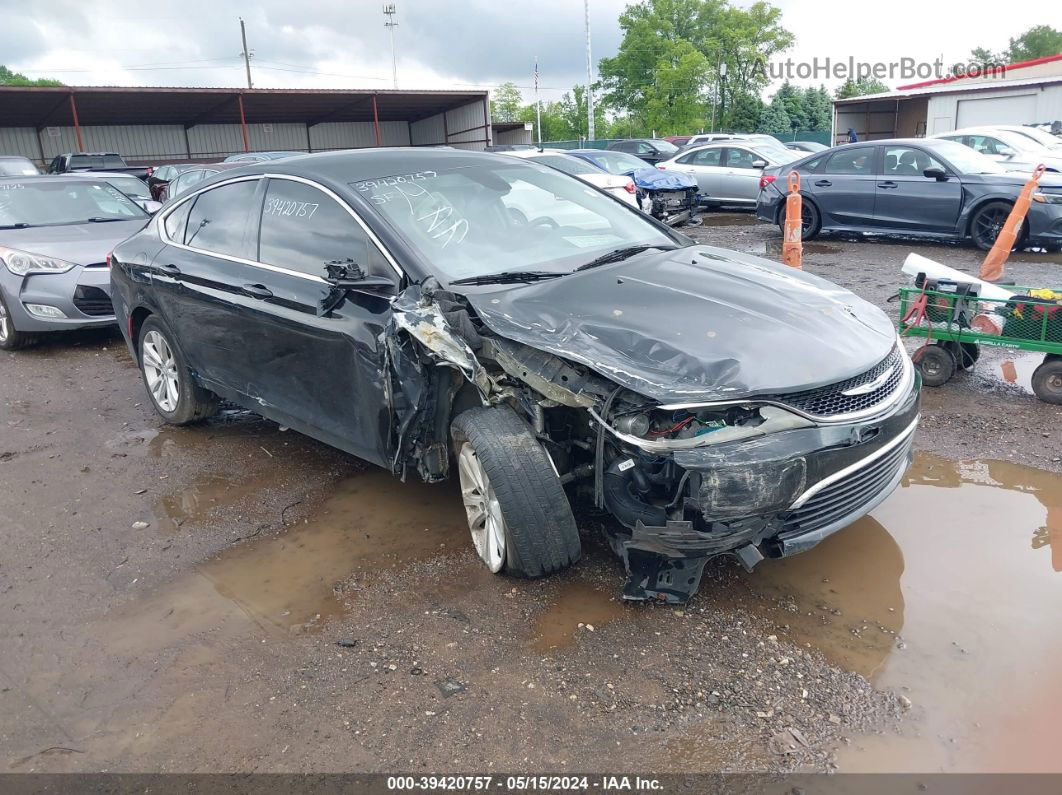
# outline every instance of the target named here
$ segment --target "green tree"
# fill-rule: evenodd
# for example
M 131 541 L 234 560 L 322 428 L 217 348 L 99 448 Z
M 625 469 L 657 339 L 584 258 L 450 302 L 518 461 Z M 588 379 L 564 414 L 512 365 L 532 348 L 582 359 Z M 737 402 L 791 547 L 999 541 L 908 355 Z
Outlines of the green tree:
M 806 126 L 800 129 L 811 131 L 830 131 L 833 116 L 832 103 L 829 93 L 824 85 L 817 88 L 808 88 L 804 94 L 804 113 Z
M 888 86 L 876 79 L 870 78 L 856 81 L 849 77 L 835 92 L 835 98 L 840 99 L 852 97 L 885 92 L 889 91 Z
M 808 121 L 805 111 L 805 91 L 785 81 L 779 88 L 772 99 L 771 105 L 781 105 L 789 119 L 791 129 L 787 131 L 808 129 Z
M 1035 26 L 1025 31 L 1018 36 L 1010 38 L 1007 48 L 998 52 L 982 47 L 971 50 L 971 60 L 980 64 L 1007 64 L 1057 55 L 1062 53 L 1062 31 L 1045 24 Z
M 761 115 L 757 132 L 775 135 L 791 135 L 793 131 L 791 121 L 782 103 L 771 102 Z
M 704 128 L 706 98 L 701 87 L 707 82 L 710 69 L 707 59 L 686 40 L 667 43 L 657 62 L 655 82 L 645 90 L 645 123 L 659 134 L 681 134 Z
M 727 108 L 726 118 L 721 120 L 719 127 L 728 131 L 750 133 L 758 130 L 761 117 L 765 109 L 765 105 L 758 95 L 749 93 L 742 93 L 735 96 Z
M 64 85 L 61 81 L 45 78 L 33 79 L 29 78 L 23 74 L 12 71 L 4 65 L 0 65 L 0 85 L 23 86 L 60 86 Z
M 521 92 L 513 82 L 505 82 L 492 91 L 490 105 L 492 121 L 501 122 L 509 122 L 518 121 L 522 100 Z

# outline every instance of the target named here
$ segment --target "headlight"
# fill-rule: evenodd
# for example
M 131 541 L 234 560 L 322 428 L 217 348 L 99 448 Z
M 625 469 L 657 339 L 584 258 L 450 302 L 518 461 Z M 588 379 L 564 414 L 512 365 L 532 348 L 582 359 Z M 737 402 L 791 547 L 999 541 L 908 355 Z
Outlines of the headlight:
M 1048 204 L 1062 204 L 1062 194 L 1056 194 L 1039 192 L 1032 195 L 1032 200 L 1038 202 Z
M 34 273 L 64 273 L 75 267 L 74 263 L 51 257 L 35 254 L 0 246 L 0 259 L 13 274 L 23 276 Z

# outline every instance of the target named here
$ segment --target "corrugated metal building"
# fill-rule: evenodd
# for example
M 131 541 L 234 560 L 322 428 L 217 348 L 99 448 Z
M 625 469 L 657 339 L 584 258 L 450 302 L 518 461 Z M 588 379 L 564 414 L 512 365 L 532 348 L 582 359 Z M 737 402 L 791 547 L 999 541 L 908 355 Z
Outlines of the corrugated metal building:
M 43 165 L 59 154 L 78 151 L 117 152 L 133 165 L 194 160 L 213 162 L 239 152 L 284 150 L 312 152 L 380 146 L 421 146 L 444 145 L 481 150 L 493 142 L 487 91 L 325 90 L 105 87 L 28 87 L 0 86 L 0 154 L 22 155 Z

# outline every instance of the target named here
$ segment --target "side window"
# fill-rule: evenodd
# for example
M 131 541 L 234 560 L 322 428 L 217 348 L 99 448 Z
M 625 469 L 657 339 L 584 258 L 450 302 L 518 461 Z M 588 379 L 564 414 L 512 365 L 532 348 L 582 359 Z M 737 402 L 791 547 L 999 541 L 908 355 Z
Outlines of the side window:
M 801 172 L 812 172 L 817 171 L 826 160 L 826 156 L 824 155 L 808 161 L 797 169 Z
M 719 166 L 721 160 L 722 148 L 712 148 L 698 151 L 692 154 L 692 164 L 700 166 Z
M 651 145 L 644 143 L 638 143 L 636 150 L 638 154 L 653 154 L 657 151 Z
M 243 243 L 247 217 L 258 182 L 251 180 L 222 186 L 215 189 L 206 191 L 195 198 L 193 208 L 189 211 L 185 241 L 187 245 L 210 252 L 232 256 L 244 256 Z
M 922 176 L 924 171 L 929 168 L 937 168 L 947 171 L 942 163 L 921 150 L 910 147 L 886 147 L 883 171 L 885 175 L 900 176 Z
M 167 237 L 172 241 L 176 243 L 184 243 L 186 223 L 193 203 L 192 201 L 186 201 L 175 210 L 167 215 L 164 221 L 164 227 Z
M 760 158 L 749 150 L 732 147 L 727 147 L 727 166 L 731 168 L 742 169 L 753 169 L 753 162 Z
M 871 175 L 873 170 L 873 147 L 858 147 L 857 148 L 841 150 L 832 154 L 826 164 L 824 172 L 830 174 Z
M 332 198 L 311 185 L 289 180 L 269 179 L 261 219 L 258 260 L 263 263 L 319 277 L 325 277 L 327 264 L 352 262 L 358 265 L 367 273 L 377 276 L 393 276 L 394 272 L 358 222 Z
M 48 173 L 59 173 L 61 168 L 62 159 L 61 156 L 56 156 L 51 162 L 48 169 Z
M 972 135 L 967 137 L 967 145 L 979 152 L 986 155 L 1000 155 L 1013 154 L 1013 149 L 1003 142 L 996 138 L 982 135 Z

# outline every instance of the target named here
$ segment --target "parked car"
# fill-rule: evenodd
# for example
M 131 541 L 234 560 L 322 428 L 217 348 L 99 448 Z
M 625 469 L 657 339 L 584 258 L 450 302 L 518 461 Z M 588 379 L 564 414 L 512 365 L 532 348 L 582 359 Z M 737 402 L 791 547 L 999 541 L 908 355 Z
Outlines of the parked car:
M 690 175 L 698 184 L 698 199 L 704 204 L 715 207 L 722 204 L 755 205 L 758 196 L 763 169 L 768 166 L 775 166 L 801 159 L 801 154 L 783 148 L 761 147 L 754 143 L 743 140 L 733 140 L 729 142 L 709 144 L 680 152 L 677 157 L 658 163 L 657 168 L 670 172 L 674 171 Z
M 1062 172 L 1062 152 L 1048 148 L 1024 135 L 995 127 L 971 127 L 933 135 L 928 138 L 952 141 L 962 144 L 991 159 L 1008 169 L 1030 173 L 1038 164 L 1043 163 L 1048 171 Z
M 629 570 L 625 598 L 682 602 L 696 592 L 705 560 L 731 552 L 746 564 L 803 551 L 873 508 L 896 486 L 906 469 L 918 413 L 918 379 L 889 318 L 870 303 L 818 277 L 745 254 L 699 244 L 554 168 L 500 154 L 415 148 L 324 153 L 217 175 L 166 206 L 147 227 L 113 251 L 112 283 L 118 317 L 155 409 L 167 423 L 186 424 L 209 417 L 226 399 L 400 475 L 459 480 L 474 547 L 490 571 L 536 578 L 576 562 L 582 546 L 567 493 L 582 488 L 616 517 L 605 532 Z M 527 190 L 559 212 L 525 225 L 519 215 Z M 583 216 L 578 227 L 559 220 L 561 212 Z
M 258 152 L 234 154 L 225 158 L 223 162 L 237 162 L 241 163 L 271 161 L 304 154 L 305 153 L 294 151 L 272 151 L 270 152 Z
M 41 333 L 108 325 L 114 322 L 107 257 L 115 245 L 142 228 L 151 217 L 129 197 L 104 181 L 72 176 L 54 177 L 35 176 L 30 178 L 0 177 L 0 350 L 14 350 L 34 343 Z
M 1050 150 L 1062 150 L 1062 139 L 1052 134 L 1047 130 L 1035 126 L 1027 125 L 991 125 L 990 129 L 998 129 L 1015 133 L 1025 136 L 1029 138 Z
M 786 148 L 796 151 L 809 153 L 822 152 L 830 147 L 818 142 L 810 141 L 792 141 L 784 143 Z
M 485 151 L 492 152 L 507 152 L 530 151 L 537 151 L 539 147 L 529 144 L 499 144 L 485 147 Z
M 698 146 L 719 141 L 739 139 L 741 136 L 733 134 L 721 133 L 710 133 L 706 134 L 700 134 L 692 136 L 680 147 L 683 149 L 689 149 Z
M 692 136 L 688 135 L 680 135 L 676 136 L 665 136 L 662 140 L 666 141 L 680 148 L 688 142 Z
M 180 163 L 178 164 L 167 164 L 154 167 L 147 178 L 146 182 L 151 192 L 152 198 L 159 201 L 164 201 L 161 197 L 162 186 L 176 178 L 179 174 L 192 169 L 201 167 L 201 164 L 193 163 Z
M 637 190 L 631 177 L 612 174 L 586 160 L 569 154 L 563 150 L 556 149 L 552 150 L 515 150 L 507 152 L 508 154 L 552 167 L 586 182 L 633 206 L 638 207 Z
M 118 153 L 101 153 L 79 152 L 60 154 L 53 158 L 47 170 L 48 174 L 62 174 L 70 172 L 92 171 L 122 172 L 131 174 L 146 180 L 152 169 L 141 166 L 129 166 Z
M 32 161 L 27 158 L 19 156 L 0 156 L 0 176 L 27 176 L 40 174 L 40 170 Z
M 159 200 L 165 202 L 186 192 L 196 185 L 222 171 L 248 165 L 244 162 L 225 162 L 213 164 L 199 165 L 183 171 L 172 180 L 159 187 Z
M 985 251 L 992 246 L 1028 176 L 1005 170 L 1000 164 L 957 142 L 934 138 L 885 140 L 843 145 L 783 166 L 765 168 L 757 208 L 757 218 L 772 223 L 783 224 L 787 178 L 791 169 L 801 174 L 803 239 L 811 239 L 822 231 L 845 231 L 900 234 L 947 239 L 968 239 Z M 1062 244 L 1062 176 L 1044 175 L 1023 225 L 1018 247 L 1034 245 L 1058 251 Z
M 694 220 L 697 209 L 697 184 L 691 177 L 676 172 L 664 173 L 632 155 L 610 150 L 585 149 L 581 150 L 569 150 L 568 154 L 585 160 L 611 174 L 629 177 L 634 181 L 637 193 L 638 205 L 643 211 L 670 225 L 676 225 Z
M 72 172 L 66 176 L 74 178 L 101 180 L 109 184 L 137 202 L 139 206 L 150 214 L 156 211 L 161 207 L 161 203 L 153 199 L 148 185 L 142 180 L 133 175 L 114 172 Z
M 635 156 L 651 165 L 668 158 L 678 151 L 678 147 L 664 139 L 634 139 L 618 141 L 609 144 L 608 150 L 627 153 Z

